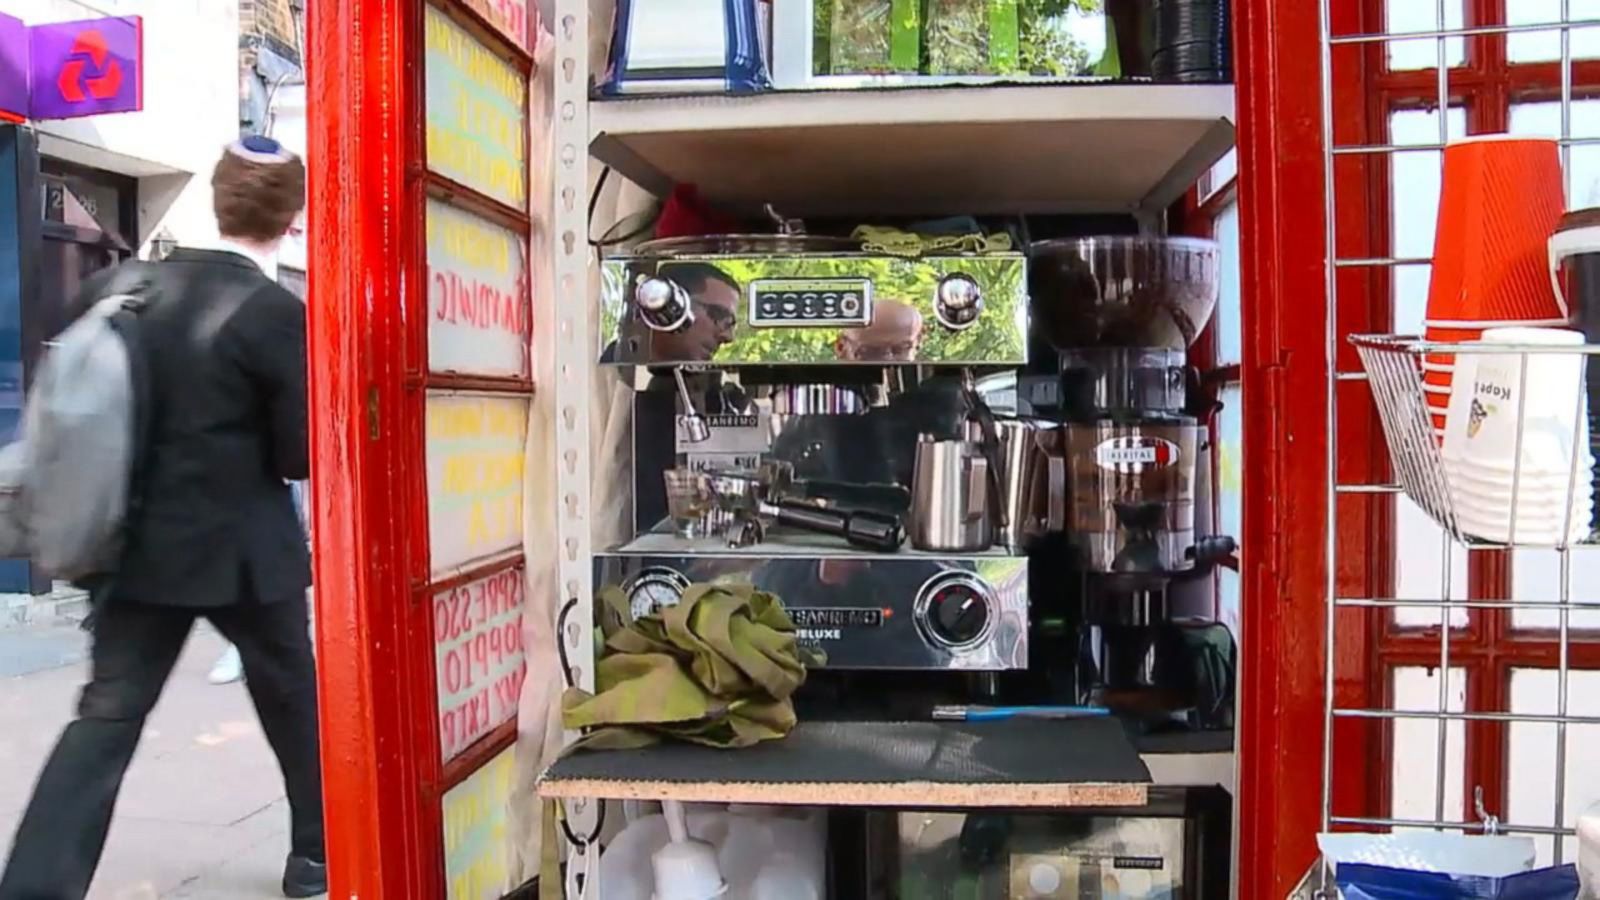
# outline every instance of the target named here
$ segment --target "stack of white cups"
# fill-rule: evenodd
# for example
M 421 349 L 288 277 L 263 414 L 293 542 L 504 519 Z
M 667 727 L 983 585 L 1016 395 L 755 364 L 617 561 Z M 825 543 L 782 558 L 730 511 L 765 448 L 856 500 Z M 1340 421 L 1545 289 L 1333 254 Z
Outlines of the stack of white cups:
M 1588 486 L 1592 467 L 1583 376 L 1585 359 L 1580 353 L 1462 353 L 1457 356 L 1442 450 L 1448 484 L 1459 528 L 1464 534 L 1496 543 L 1562 544 L 1582 540 L 1588 533 L 1594 503 Z M 1565 329 L 1516 327 L 1485 330 L 1479 344 L 1583 345 L 1582 333 Z

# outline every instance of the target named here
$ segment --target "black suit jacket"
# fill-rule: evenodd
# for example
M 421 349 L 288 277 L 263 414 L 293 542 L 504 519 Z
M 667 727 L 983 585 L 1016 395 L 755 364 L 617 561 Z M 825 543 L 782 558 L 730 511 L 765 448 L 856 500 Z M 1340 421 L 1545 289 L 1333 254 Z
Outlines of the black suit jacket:
M 130 279 L 150 282 L 152 302 L 139 316 L 139 333 L 149 366 L 148 444 L 133 481 L 139 500 L 130 507 L 125 550 L 111 590 L 115 601 L 211 608 L 243 602 L 274 602 L 300 595 L 310 583 L 309 554 L 287 481 L 308 477 L 305 305 L 243 256 L 223 251 L 179 249 L 161 263 L 132 263 L 97 274 L 86 282 L 77 301 L 80 311 Z

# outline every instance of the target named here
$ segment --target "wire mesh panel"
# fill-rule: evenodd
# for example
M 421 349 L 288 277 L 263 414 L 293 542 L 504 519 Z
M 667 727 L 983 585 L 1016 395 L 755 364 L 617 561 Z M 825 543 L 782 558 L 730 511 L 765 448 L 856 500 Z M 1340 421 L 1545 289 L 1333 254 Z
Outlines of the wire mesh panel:
M 1322 88 L 1327 270 L 1327 552 L 1322 820 L 1325 831 L 1418 828 L 1480 831 L 1491 820 L 1500 831 L 1538 836 L 1545 861 L 1571 860 L 1572 815 L 1586 788 L 1568 783 L 1570 736 L 1600 724 L 1593 711 L 1568 704 L 1574 677 L 1600 667 L 1600 648 L 1573 627 L 1575 562 L 1600 557 L 1592 539 L 1594 490 L 1585 373 L 1600 362 L 1600 345 L 1450 344 L 1394 335 L 1348 335 L 1336 326 L 1376 283 L 1393 287 L 1396 318 L 1421 317 L 1431 257 L 1431 224 L 1396 211 L 1391 245 L 1351 254 L 1353 222 L 1370 213 L 1366 198 L 1335 190 L 1341 166 L 1367 161 L 1382 167 L 1393 188 L 1438 180 L 1426 167 L 1455 139 L 1469 132 L 1548 132 L 1558 143 L 1569 207 L 1600 205 L 1600 67 L 1582 61 L 1600 54 L 1600 5 L 1573 0 L 1489 4 L 1444 0 L 1366 0 L 1362 9 L 1383 11 L 1390 31 L 1335 32 L 1351 4 L 1319 0 L 1322 29 Z M 1340 503 L 1379 497 L 1410 505 L 1439 527 L 1439 573 L 1427 595 L 1342 595 L 1340 573 L 1367 564 L 1362 547 L 1340 545 Z M 1504 469 L 1462 465 L 1445 433 L 1450 416 L 1464 429 L 1475 410 L 1444 411 L 1437 398 L 1471 392 L 1472 385 L 1441 386 L 1429 371 L 1468 371 L 1467 357 L 1510 365 L 1506 388 L 1544 408 L 1572 404 L 1549 422 L 1518 413 L 1500 448 Z M 1334 733 L 1341 722 L 1381 722 L 1398 755 L 1402 731 L 1411 754 L 1427 741 L 1430 760 L 1394 758 L 1391 773 L 1431 771 L 1430 783 L 1400 799 L 1420 778 L 1392 786 L 1390 810 L 1337 808 L 1340 767 Z M 1388 618 L 1375 634 L 1412 627 L 1407 652 L 1382 664 L 1415 675 L 1402 691 L 1389 681 L 1380 702 L 1341 705 L 1339 661 L 1352 657 L 1344 642 L 1365 640 L 1339 625 L 1353 609 Z M 1352 139 L 1348 123 L 1367 114 L 1335 74 L 1336 54 L 1368 50 L 1389 78 L 1385 103 L 1417 85 L 1416 103 L 1384 106 L 1385 137 Z M 1341 417 L 1362 413 L 1369 402 L 1381 427 L 1389 477 L 1341 484 Z M 1507 589 L 1491 595 L 1460 590 L 1467 554 L 1486 549 L 1515 559 L 1517 583 L 1540 585 L 1537 592 Z M 1506 75 L 1503 88 L 1484 88 L 1483 58 Z M 1494 97 L 1503 108 L 1498 115 L 1475 106 L 1475 90 Z M 1554 365 L 1573 381 L 1553 390 L 1547 377 Z M 1423 658 L 1413 650 L 1436 633 L 1437 643 Z M 1480 643 L 1470 653 L 1453 646 L 1470 636 Z M 1493 646 L 1501 633 L 1516 637 L 1516 647 Z M 1538 780 L 1522 772 L 1534 759 L 1540 768 Z M 1417 703 L 1419 691 L 1435 693 L 1432 703 Z M 1540 781 L 1536 789 L 1519 790 L 1518 781 Z M 1504 21 L 1481 21 L 1496 8 Z M 1411 733 L 1405 723 L 1432 725 Z

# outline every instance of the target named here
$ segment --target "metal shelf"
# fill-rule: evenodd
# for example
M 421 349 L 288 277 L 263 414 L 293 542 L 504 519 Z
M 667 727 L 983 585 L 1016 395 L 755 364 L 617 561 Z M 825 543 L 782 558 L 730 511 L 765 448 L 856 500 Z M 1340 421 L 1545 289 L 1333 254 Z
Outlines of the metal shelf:
M 753 212 L 769 201 L 787 215 L 1071 213 L 1110 212 L 1161 213 L 1234 145 L 1234 91 L 1231 85 L 1049 84 L 790 92 L 737 96 L 644 97 L 590 103 L 590 154 L 653 193 L 664 195 L 674 183 L 693 183 L 709 201 Z

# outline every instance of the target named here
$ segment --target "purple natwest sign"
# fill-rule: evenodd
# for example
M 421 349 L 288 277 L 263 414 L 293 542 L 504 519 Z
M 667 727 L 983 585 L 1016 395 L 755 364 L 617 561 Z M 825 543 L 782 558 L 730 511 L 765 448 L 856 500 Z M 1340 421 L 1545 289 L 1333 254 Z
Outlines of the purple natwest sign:
M 61 119 L 142 109 L 142 20 L 138 17 L 117 17 L 26 26 L 9 17 L 0 16 L 0 112 L 25 113 L 32 119 Z M 26 92 L 26 103 L 18 107 L 16 97 L 18 90 Z M 25 73 L 21 79 L 8 76 L 14 69 Z
M 0 121 L 25 119 L 29 110 L 29 39 L 27 26 L 19 19 L 0 13 Z

